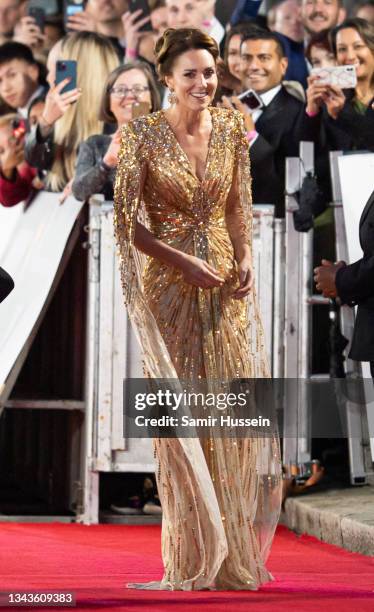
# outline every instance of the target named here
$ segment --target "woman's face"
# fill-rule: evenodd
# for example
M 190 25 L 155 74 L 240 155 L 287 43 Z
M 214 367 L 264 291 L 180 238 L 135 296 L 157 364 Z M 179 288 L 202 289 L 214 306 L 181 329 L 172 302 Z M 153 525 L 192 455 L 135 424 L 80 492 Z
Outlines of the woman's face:
M 336 66 L 336 60 L 334 54 L 326 48 L 315 45 L 313 45 L 310 50 L 310 56 L 311 64 L 313 68 L 323 68 Z
M 239 34 L 235 34 L 230 40 L 229 44 L 228 49 L 227 61 L 229 70 L 231 74 L 240 80 L 241 79 L 240 62 L 240 57 L 241 37 Z
M 173 67 L 172 74 L 165 79 L 168 87 L 175 92 L 177 103 L 180 107 L 190 111 L 201 111 L 207 108 L 212 103 L 217 89 L 218 83 L 215 61 L 211 54 L 206 49 L 192 49 L 182 54 L 176 59 Z
M 119 126 L 126 124 L 132 119 L 132 108 L 134 103 L 139 102 L 148 102 L 150 109 L 152 104 L 151 95 L 149 84 L 145 75 L 141 70 L 134 68 L 123 73 L 118 77 L 113 86 L 110 95 L 110 109 L 114 116 Z
M 336 41 L 337 53 L 337 60 L 339 65 L 349 65 L 351 64 L 356 66 L 357 78 L 360 80 L 369 80 L 373 77 L 374 71 L 374 54 L 367 45 L 356 30 L 352 28 L 346 28 L 338 32 Z

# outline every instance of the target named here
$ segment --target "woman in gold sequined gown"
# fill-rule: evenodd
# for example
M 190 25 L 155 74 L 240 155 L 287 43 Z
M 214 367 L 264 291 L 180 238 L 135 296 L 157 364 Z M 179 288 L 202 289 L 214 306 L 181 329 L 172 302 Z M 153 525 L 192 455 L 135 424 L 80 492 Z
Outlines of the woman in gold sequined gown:
M 218 49 L 213 39 L 198 30 L 167 30 L 156 46 L 159 75 L 171 91 L 172 108 L 133 121 L 123 129 L 115 189 L 115 232 L 120 254 L 122 282 L 127 309 L 142 347 L 147 371 L 150 377 L 187 380 L 203 379 L 207 381 L 269 376 L 260 317 L 252 284 L 251 251 L 252 212 L 248 144 L 239 112 L 211 107 L 217 85 L 216 64 Z M 281 499 L 281 469 L 277 434 L 268 437 L 199 439 L 195 438 L 155 439 L 158 488 L 163 510 L 162 551 L 165 572 L 162 581 L 135 585 L 139 588 L 182 590 L 215 589 L 255 589 L 272 578 L 265 565 L 279 515 Z

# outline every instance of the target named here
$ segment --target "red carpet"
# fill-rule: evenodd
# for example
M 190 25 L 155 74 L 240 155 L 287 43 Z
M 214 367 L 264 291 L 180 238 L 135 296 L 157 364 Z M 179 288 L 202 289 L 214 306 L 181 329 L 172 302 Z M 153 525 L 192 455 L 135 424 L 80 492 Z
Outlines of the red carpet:
M 76 591 L 77 611 L 93 610 L 118 612 L 122 610 L 152 612 L 166 611 L 175 612 L 197 611 L 258 612 L 308 612 L 314 610 L 320 612 L 374 611 L 374 559 L 342 550 L 334 546 L 323 544 L 309 536 L 298 537 L 282 526 L 278 529 L 268 566 L 276 579 L 256 592 L 197 592 L 193 593 L 127 590 L 124 585 L 128 582 L 147 581 L 161 578 L 162 572 L 160 553 L 160 528 L 156 526 L 136 526 L 56 524 L 18 524 L 0 523 L 0 591 L 18 590 L 69 589 Z M 40 610 L 56 610 L 62 608 L 38 606 Z

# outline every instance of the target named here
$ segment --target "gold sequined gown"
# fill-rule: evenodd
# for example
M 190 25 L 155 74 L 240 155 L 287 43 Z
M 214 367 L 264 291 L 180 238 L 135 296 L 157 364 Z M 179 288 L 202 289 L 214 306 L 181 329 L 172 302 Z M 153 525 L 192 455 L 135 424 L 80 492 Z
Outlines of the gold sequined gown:
M 212 128 L 205 174 L 201 182 L 195 175 L 163 111 L 135 120 L 122 129 L 122 139 L 115 188 L 115 234 L 119 248 L 123 289 L 128 312 L 142 348 L 147 371 L 150 377 L 189 380 L 202 376 L 208 380 L 269 376 L 260 317 L 254 292 L 246 300 L 236 300 L 230 297 L 238 282 L 231 238 L 240 234 L 250 242 L 252 229 L 251 192 L 248 147 L 241 115 L 236 111 L 211 108 Z M 155 439 L 155 452 L 158 463 L 157 480 L 163 511 L 162 536 L 162 553 L 165 571 L 162 581 L 137 585 L 141 588 L 180 590 L 215 589 L 255 589 L 273 578 L 265 566 L 279 515 L 281 500 L 281 467 L 277 434 L 266 438 L 201 440 L 197 438 Z M 226 278 L 223 287 L 202 290 L 186 283 L 179 271 L 141 253 L 133 246 L 136 220 L 144 223 L 156 237 L 177 249 L 208 261 Z

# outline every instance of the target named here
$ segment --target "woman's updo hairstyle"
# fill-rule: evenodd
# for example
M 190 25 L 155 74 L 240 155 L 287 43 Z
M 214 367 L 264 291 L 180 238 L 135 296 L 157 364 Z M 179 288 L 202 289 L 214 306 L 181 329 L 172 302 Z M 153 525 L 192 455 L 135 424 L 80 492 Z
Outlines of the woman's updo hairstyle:
M 157 73 L 161 82 L 165 85 L 165 77 L 171 75 L 173 65 L 177 58 L 184 53 L 190 50 L 197 49 L 203 49 L 209 52 L 216 62 L 219 56 L 219 48 L 215 40 L 210 36 L 199 29 L 191 28 L 179 28 L 181 29 L 168 28 L 158 40 L 155 47 L 156 65 Z

